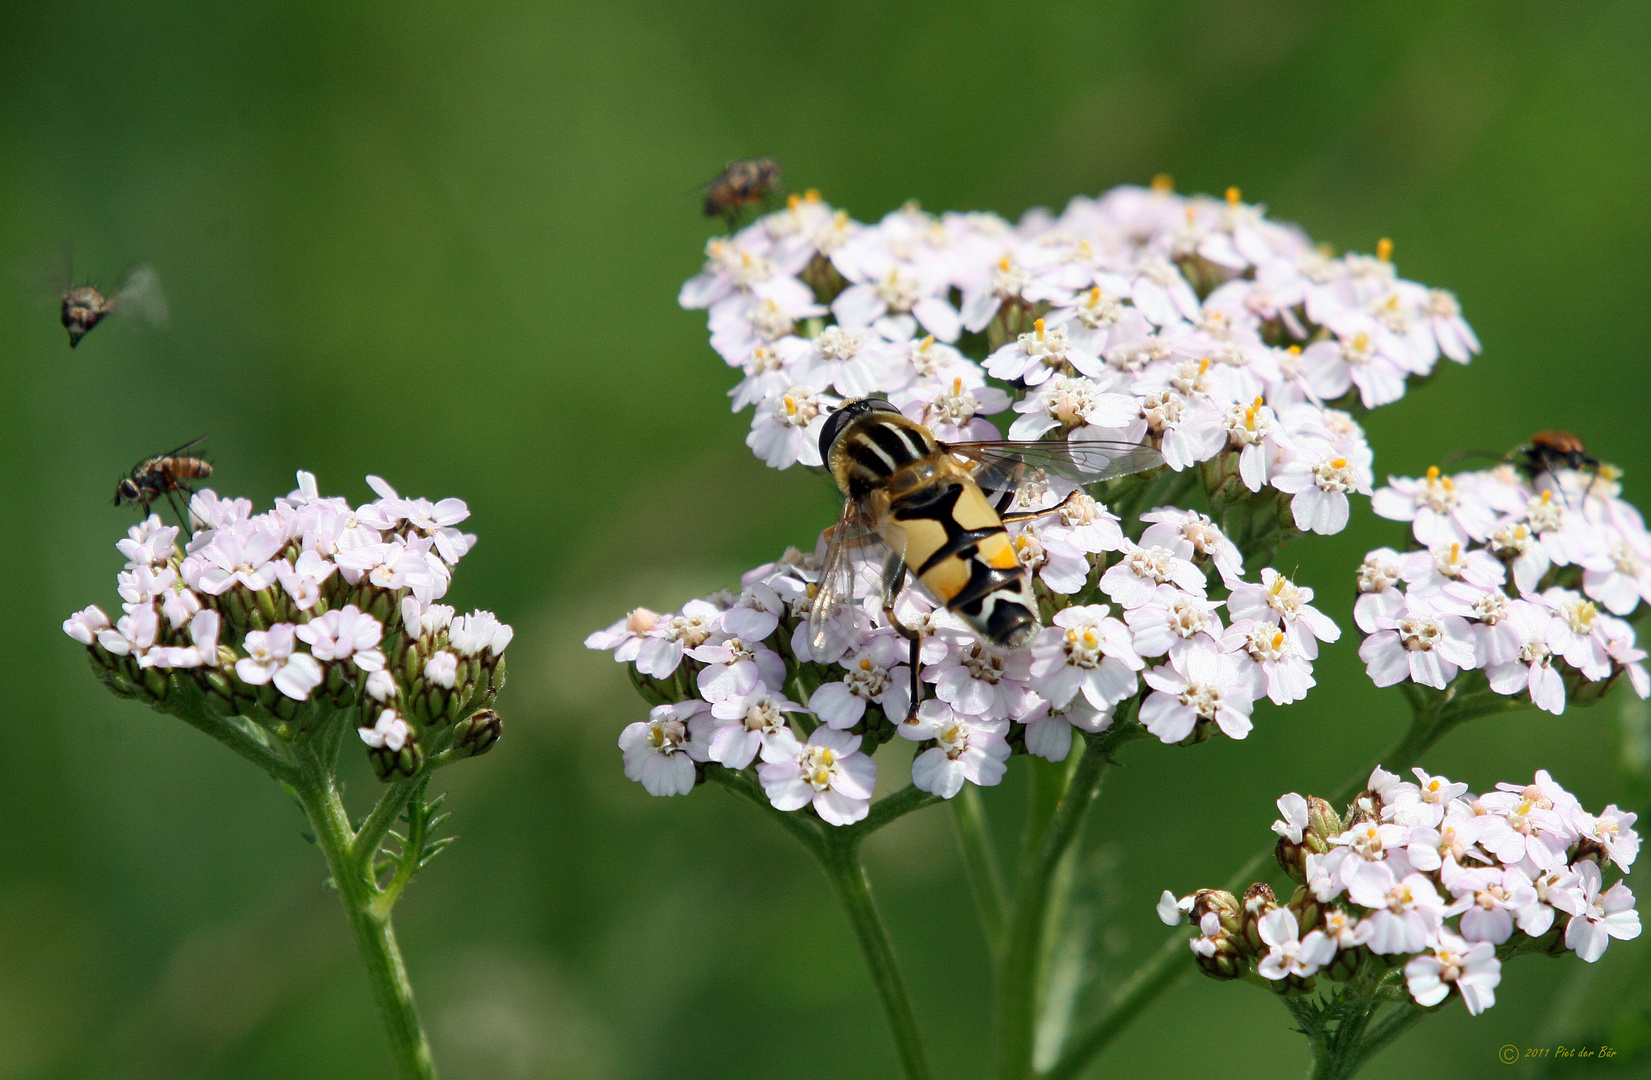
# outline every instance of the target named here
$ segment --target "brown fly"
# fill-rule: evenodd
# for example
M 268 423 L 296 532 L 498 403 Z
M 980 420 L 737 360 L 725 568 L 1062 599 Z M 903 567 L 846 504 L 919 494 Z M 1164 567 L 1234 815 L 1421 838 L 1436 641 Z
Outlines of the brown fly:
M 162 326 L 167 322 L 168 308 L 158 278 L 151 267 L 143 264 L 132 271 L 118 290 L 108 296 L 91 284 L 64 287 L 61 297 L 61 321 L 68 333 L 71 347 L 75 347 L 86 334 L 106 317 L 115 314 L 136 313 L 155 326 Z
M 730 162 L 704 189 L 704 212 L 707 217 L 724 216 L 731 228 L 737 221 L 739 213 L 745 206 L 763 201 L 776 186 L 780 172 L 780 164 L 772 158 L 762 158 Z
M 188 519 L 177 501 L 178 493 L 193 494 L 194 488 L 190 482 L 210 477 L 214 471 L 211 463 L 202 456 L 185 454 L 205 440 L 202 436 L 167 453 L 145 459 L 133 467 L 129 475 L 118 483 L 113 505 L 138 504 L 146 514 L 153 502 L 164 497 L 169 501 L 184 527 L 188 528 Z

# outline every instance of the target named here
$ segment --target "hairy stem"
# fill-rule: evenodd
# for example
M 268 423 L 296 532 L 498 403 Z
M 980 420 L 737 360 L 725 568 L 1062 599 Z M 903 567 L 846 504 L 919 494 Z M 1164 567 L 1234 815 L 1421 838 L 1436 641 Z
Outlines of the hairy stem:
M 883 1009 L 905 1080 L 928 1080 L 932 1077 L 923 1043 L 899 965 L 873 900 L 859 853 L 861 835 L 843 835 L 840 829 L 826 832 L 823 841 L 815 850 L 851 925 Z
M 977 906 L 990 952 L 996 959 L 1004 917 L 1004 887 L 996 853 L 979 788 L 967 783 L 952 801 L 953 818 L 966 871 Z
M 1313 1080 L 1349 1080 L 1373 1057 L 1432 1011 L 1408 1001 L 1398 1004 L 1378 1022 L 1361 1029 L 1362 1040 L 1346 1053 L 1328 1057 L 1317 1064 L 1312 1075 Z
M 378 889 L 356 855 L 356 839 L 334 778 L 316 747 L 300 745 L 297 749 L 298 769 L 292 785 L 305 810 L 354 933 L 390 1044 L 391 1056 L 401 1080 L 435 1080 L 435 1069 L 388 913 L 378 914 L 373 908 Z

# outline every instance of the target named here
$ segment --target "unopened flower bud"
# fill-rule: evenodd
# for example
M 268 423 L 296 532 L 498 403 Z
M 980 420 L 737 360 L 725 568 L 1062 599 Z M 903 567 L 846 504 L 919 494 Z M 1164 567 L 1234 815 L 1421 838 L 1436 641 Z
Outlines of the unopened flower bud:
M 1281 836 L 1274 853 L 1279 864 L 1299 885 L 1307 882 L 1305 863 L 1308 855 L 1324 855 L 1332 848 L 1328 841 L 1343 831 L 1339 817 L 1327 801 L 1315 796 L 1302 797 L 1292 794 L 1281 798 L 1277 803 L 1285 817 L 1272 826 Z
M 471 714 L 456 724 L 453 749 L 463 756 L 478 757 L 488 752 L 502 735 L 502 720 L 498 713 L 491 709 L 482 709 Z
M 423 761 L 423 750 L 417 742 L 406 743 L 399 751 L 393 751 L 385 747 L 368 749 L 368 755 L 376 776 L 381 780 L 388 782 L 397 776 L 411 777 L 417 773 Z
M 1219 920 L 1223 932 L 1230 935 L 1240 933 L 1242 914 L 1242 908 L 1238 899 L 1232 894 L 1223 890 L 1199 889 L 1193 895 L 1191 915 L 1194 922 L 1201 925 L 1204 915 L 1214 913 Z
M 1244 894 L 1241 918 L 1241 940 L 1251 956 L 1261 956 L 1266 954 L 1269 948 L 1260 936 L 1259 923 L 1261 918 L 1279 906 L 1273 890 L 1265 883 L 1258 882 L 1251 885 Z

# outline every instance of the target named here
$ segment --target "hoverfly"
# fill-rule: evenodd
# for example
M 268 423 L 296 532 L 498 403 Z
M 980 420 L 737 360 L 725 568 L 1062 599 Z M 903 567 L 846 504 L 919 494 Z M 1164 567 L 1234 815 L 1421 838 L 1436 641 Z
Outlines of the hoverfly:
M 106 296 L 93 285 L 66 286 L 61 293 L 61 322 L 68 332 L 71 348 L 77 346 L 81 338 L 106 317 L 112 314 L 134 311 L 156 326 L 163 326 L 167 320 L 167 304 L 153 268 L 144 265 L 134 268 L 118 291 Z
M 113 503 L 117 507 L 125 503 L 139 505 L 146 514 L 151 503 L 164 496 L 179 516 L 180 522 L 187 530 L 189 520 L 175 499 L 178 492 L 193 493 L 194 489 L 187 481 L 203 479 L 212 475 L 213 467 L 204 457 L 184 454 L 204 441 L 203 436 L 162 455 L 145 459 L 133 467 L 129 476 L 119 481 Z
M 887 620 L 911 643 L 911 719 L 920 701 L 919 662 L 922 635 L 903 626 L 893 611 L 908 576 L 927 597 L 961 618 L 982 641 L 1005 650 L 1025 646 L 1041 627 L 1028 571 L 1021 563 L 1004 526 L 1051 513 L 1057 506 L 1024 513 L 1007 513 L 1017 491 L 1037 474 L 1061 476 L 1081 486 L 1153 468 L 1164 461 L 1158 450 L 1143 444 L 1094 441 L 1077 443 L 1003 441 L 944 443 L 882 398 L 871 397 L 848 401 L 829 417 L 820 436 L 821 455 L 846 500 L 830 537 L 809 612 L 810 645 L 816 652 L 827 650 L 838 630 L 837 616 L 854 602 L 854 548 L 865 544 L 883 548 L 882 601 Z M 997 493 L 997 503 L 988 501 L 987 492 Z
M 740 209 L 747 205 L 762 201 L 774 187 L 780 174 L 780 164 L 772 158 L 762 158 L 730 162 L 704 189 L 704 212 L 707 217 L 723 216 L 732 228 Z

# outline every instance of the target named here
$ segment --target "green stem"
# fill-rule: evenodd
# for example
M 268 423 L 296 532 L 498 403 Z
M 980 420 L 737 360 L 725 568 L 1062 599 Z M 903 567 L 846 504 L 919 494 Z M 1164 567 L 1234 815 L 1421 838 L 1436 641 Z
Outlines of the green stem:
M 297 747 L 298 769 L 292 786 L 304 807 L 354 933 L 385 1028 L 397 1073 L 401 1080 L 434 1080 L 436 1072 L 389 916 L 375 912 L 373 904 L 379 890 L 356 855 L 356 838 L 333 776 L 316 746 Z
M 1362 1031 L 1362 1041 L 1348 1053 L 1325 1058 L 1318 1063 L 1312 1075 L 1313 1080 L 1349 1080 L 1373 1057 L 1432 1011 L 1409 1001 L 1397 1005 L 1377 1023 Z
M 405 778 L 388 785 L 352 842 L 351 855 L 356 864 L 364 873 L 371 874 L 371 868 L 385 837 L 416 791 L 422 790 L 422 785 L 427 784 L 431 769 L 428 758 L 425 767 L 411 778 Z
M 1177 932 L 1170 935 L 1156 951 L 1122 983 L 1091 1025 L 1076 1037 L 1066 1051 L 1043 1076 L 1043 1080 L 1070 1080 L 1082 1074 L 1092 1060 L 1148 1005 L 1189 969 L 1185 933 Z M 1410 767 L 1441 737 L 1468 719 L 1521 706 L 1517 698 L 1482 699 L 1478 693 L 1442 697 L 1431 705 L 1418 708 L 1404 736 L 1374 763 L 1394 771 Z M 1275 845 L 1269 845 L 1253 854 L 1226 884 L 1226 890 L 1239 895 L 1272 858 Z M 1366 786 L 1371 769 L 1367 768 L 1344 783 L 1328 800 L 1339 809 Z
M 900 969 L 872 896 L 858 851 L 863 834 L 844 835 L 844 830 L 828 830 L 815 850 L 851 925 L 882 1006 L 906 1080 L 928 1080 L 932 1077 L 922 1040 Z
M 1051 881 L 1066 852 L 1072 844 L 1104 776 L 1111 749 L 1134 735 L 1132 717 L 1119 716 L 1111 729 L 1098 736 L 1085 736 L 1083 753 L 1073 769 L 1035 848 L 1024 861 L 1003 935 L 999 988 L 999 1045 L 1003 1080 L 1025 1080 L 1033 1074 L 1036 1020 L 1040 1006 L 1039 985 L 1048 921 Z M 1033 814 L 1038 812 L 1040 791 L 1035 782 Z
M 953 818 L 966 871 L 982 922 L 990 952 L 996 957 L 1004 918 L 1004 888 L 996 852 L 985 816 L 985 809 L 978 788 L 968 783 L 952 801 Z

